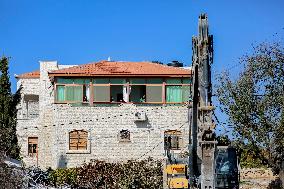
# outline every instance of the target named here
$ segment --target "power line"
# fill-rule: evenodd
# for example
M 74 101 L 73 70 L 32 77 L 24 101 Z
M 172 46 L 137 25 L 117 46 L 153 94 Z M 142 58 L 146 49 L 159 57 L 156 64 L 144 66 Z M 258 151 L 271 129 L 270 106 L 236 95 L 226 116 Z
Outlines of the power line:
M 146 155 L 151 152 L 161 144 L 164 142 L 162 141 L 160 142 L 151 149 L 138 158 L 136 159 L 138 160 L 145 156 Z M 188 123 L 188 121 L 186 122 L 181 125 L 178 129 L 182 128 L 186 123 Z

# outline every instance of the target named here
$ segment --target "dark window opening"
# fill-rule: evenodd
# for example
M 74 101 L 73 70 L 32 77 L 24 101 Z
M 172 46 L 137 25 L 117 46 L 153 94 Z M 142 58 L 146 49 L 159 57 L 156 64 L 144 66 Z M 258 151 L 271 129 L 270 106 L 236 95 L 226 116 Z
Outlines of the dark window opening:
M 36 157 L 38 152 L 38 137 L 29 137 L 28 140 L 28 155 L 31 157 Z
M 165 150 L 180 150 L 182 146 L 182 139 L 181 132 L 176 130 L 168 130 L 170 131 L 165 131 L 164 138 L 164 146 Z
M 134 102 L 141 103 L 146 102 L 146 86 L 144 85 L 134 85 L 136 86 L 131 86 L 130 89 L 131 89 L 130 98 L 130 102 Z
M 120 133 L 119 140 L 122 141 L 130 141 L 130 131 L 128 130 L 121 130 Z
M 110 86 L 110 91 L 111 95 L 110 93 L 111 99 L 110 97 L 111 102 L 125 102 L 127 101 L 126 96 L 126 94 L 125 95 L 123 94 L 127 92 L 126 91 L 126 86 L 118 85 L 112 85 L 114 86 Z

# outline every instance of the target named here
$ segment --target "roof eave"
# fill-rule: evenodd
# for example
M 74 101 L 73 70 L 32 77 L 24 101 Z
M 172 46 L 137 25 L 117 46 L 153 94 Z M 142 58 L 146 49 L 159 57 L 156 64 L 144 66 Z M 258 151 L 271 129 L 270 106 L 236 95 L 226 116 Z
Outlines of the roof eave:
M 15 76 L 16 79 L 38 79 L 41 77 L 35 76 L 37 77 L 31 76 Z
M 192 75 L 192 73 L 186 74 L 84 74 L 78 73 L 80 74 L 72 73 L 68 74 L 56 73 L 49 73 L 48 75 L 51 77 L 191 77 Z

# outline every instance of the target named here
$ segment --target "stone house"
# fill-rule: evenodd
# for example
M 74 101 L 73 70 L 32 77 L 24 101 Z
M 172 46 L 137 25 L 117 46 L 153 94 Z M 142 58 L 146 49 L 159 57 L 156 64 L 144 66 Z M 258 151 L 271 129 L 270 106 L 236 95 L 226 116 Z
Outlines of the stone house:
M 32 72 L 16 75 L 18 88 L 22 85 L 22 99 L 18 107 L 18 118 L 17 131 L 18 139 L 21 149 L 21 155 L 26 166 L 39 166 L 43 168 L 71 167 L 78 166 L 93 159 L 98 159 L 108 161 L 123 161 L 131 159 L 136 160 L 152 157 L 156 159 L 165 159 L 166 150 L 171 150 L 178 154 L 187 151 L 189 138 L 188 113 L 188 103 L 190 94 L 191 78 L 191 70 L 183 68 L 163 65 L 149 62 L 126 62 L 104 61 L 76 66 L 60 65 L 55 61 L 40 61 L 40 71 Z

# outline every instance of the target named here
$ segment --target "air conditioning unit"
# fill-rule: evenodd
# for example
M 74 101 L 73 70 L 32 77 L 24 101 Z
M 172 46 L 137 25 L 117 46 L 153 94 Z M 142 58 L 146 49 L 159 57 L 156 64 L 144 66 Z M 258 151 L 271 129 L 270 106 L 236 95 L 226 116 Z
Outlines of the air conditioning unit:
M 135 121 L 146 121 L 147 119 L 146 113 L 144 112 L 136 112 L 135 115 Z

